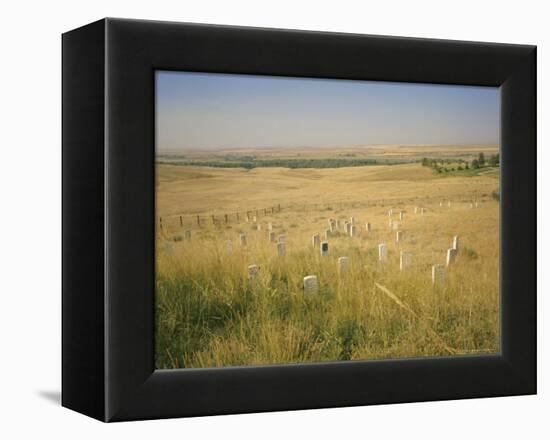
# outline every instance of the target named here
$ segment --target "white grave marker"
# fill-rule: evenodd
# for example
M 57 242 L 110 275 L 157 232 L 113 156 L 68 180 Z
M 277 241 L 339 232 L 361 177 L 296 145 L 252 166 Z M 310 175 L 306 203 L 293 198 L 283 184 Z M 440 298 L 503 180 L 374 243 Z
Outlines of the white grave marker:
M 378 257 L 380 262 L 385 262 L 387 259 L 387 246 L 384 244 L 379 244 L 378 247 Z
M 402 222 L 404 219 L 404 211 L 400 211 L 399 216 L 399 218 Z
M 349 268 L 349 258 L 345 256 L 338 258 L 338 271 L 341 273 L 347 272 Z
M 314 234 L 312 237 L 312 246 L 315 248 L 320 245 L 320 234 Z
M 350 223 L 351 225 L 355 225 L 355 219 L 352 215 L 352 217 L 350 217 Z
M 331 235 L 331 229 L 326 229 L 324 234 L 325 240 L 328 240 Z
M 319 288 L 318 283 L 317 277 L 313 275 L 303 277 L 304 293 L 317 293 Z
M 459 238 L 458 236 L 454 236 L 453 238 L 453 242 L 452 247 L 454 249 L 458 252 L 459 248 Z
M 350 235 L 351 231 L 351 226 L 352 226 L 349 222 L 345 222 L 345 231 L 347 235 Z
M 443 283 L 445 278 L 445 270 L 443 266 L 441 265 L 433 265 L 432 268 L 432 284 L 437 285 L 439 285 Z
M 280 257 L 284 257 L 286 254 L 286 246 L 284 242 L 278 242 L 277 245 L 278 256 Z
M 401 251 L 400 256 L 400 270 L 402 271 L 411 266 L 412 262 L 412 253 L 403 251 Z
M 368 221 L 365 225 L 365 228 L 367 232 L 371 232 L 371 225 Z
M 248 278 L 249 280 L 253 280 L 257 277 L 259 269 L 259 268 L 257 265 L 253 264 L 248 266 Z
M 396 242 L 398 243 L 403 241 L 404 236 L 404 232 L 402 231 L 397 231 L 396 234 Z
M 355 225 L 350 225 L 350 237 L 354 237 L 357 236 L 357 229 Z
M 272 231 L 273 230 L 273 226 L 271 222 L 269 222 L 267 227 L 268 229 L 268 231 Z
M 446 265 L 449 266 L 452 264 L 454 264 L 456 259 L 457 254 L 457 250 L 452 248 L 449 248 L 447 252 L 446 261 Z

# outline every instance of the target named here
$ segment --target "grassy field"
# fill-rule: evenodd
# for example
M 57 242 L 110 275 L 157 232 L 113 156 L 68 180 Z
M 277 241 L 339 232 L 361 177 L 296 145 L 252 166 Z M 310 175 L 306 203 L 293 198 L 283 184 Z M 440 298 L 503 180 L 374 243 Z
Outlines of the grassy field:
M 194 167 L 163 164 L 157 165 L 157 214 L 156 359 L 157 368 L 205 367 L 449 355 L 497 352 L 499 348 L 499 204 L 489 196 L 498 186 L 497 172 L 467 176 L 441 176 L 415 162 L 401 165 L 324 169 L 255 168 L 251 169 Z M 341 227 L 328 238 L 329 255 L 321 257 L 318 246 L 312 246 L 312 235 L 318 233 L 324 238 L 329 219 L 348 220 L 355 217 L 358 236 L 350 237 Z M 431 265 L 443 264 L 454 235 L 459 235 L 460 245 L 456 263 L 446 268 L 444 284 L 432 285 Z M 267 227 L 271 223 L 276 236 L 286 235 L 286 256 L 278 256 L 276 243 L 269 241 Z M 303 277 L 315 274 L 320 287 L 317 293 L 304 293 Z M 399 265 L 400 250 L 412 253 L 412 265 L 401 272 Z M 404 238 L 397 244 L 396 231 L 389 228 L 389 209 Z M 386 243 L 389 255 L 385 263 L 378 262 L 379 243 Z M 349 270 L 342 273 L 337 269 L 340 256 L 349 256 Z M 247 268 L 254 263 L 260 267 L 257 277 L 249 280 Z M 247 246 L 240 245 L 240 234 L 247 235 Z M 366 231 L 365 222 L 371 223 L 371 232 Z M 185 230 L 191 230 L 191 238 L 186 238 Z M 195 216 L 202 218 L 199 228 Z

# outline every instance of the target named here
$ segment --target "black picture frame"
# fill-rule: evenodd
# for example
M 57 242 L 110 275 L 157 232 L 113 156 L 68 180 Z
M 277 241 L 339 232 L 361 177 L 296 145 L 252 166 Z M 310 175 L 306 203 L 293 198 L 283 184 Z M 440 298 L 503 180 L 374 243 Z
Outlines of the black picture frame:
M 105 19 L 63 34 L 63 156 L 62 405 L 103 421 L 113 421 L 344 406 L 528 394 L 536 393 L 536 46 L 419 39 L 115 19 Z M 310 77 L 497 86 L 501 87 L 501 350 L 498 355 L 318 363 L 311 364 L 154 371 L 154 203 L 154 75 L 155 69 Z

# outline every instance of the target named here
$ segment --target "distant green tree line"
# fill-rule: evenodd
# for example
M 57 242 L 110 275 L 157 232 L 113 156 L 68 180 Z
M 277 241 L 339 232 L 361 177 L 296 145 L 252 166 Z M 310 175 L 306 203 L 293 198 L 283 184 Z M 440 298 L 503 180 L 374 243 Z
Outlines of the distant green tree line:
M 463 159 L 454 160 L 448 159 L 439 159 L 423 158 L 421 162 L 423 166 L 430 167 L 439 173 L 453 171 L 458 171 L 483 168 L 487 166 L 494 167 L 499 167 L 500 161 L 499 153 L 490 156 L 487 161 L 484 154 L 482 151 L 478 156 L 469 162 Z M 447 165 L 452 163 L 458 163 L 457 167 L 447 167 Z
M 350 159 L 326 158 L 324 159 L 269 159 L 224 161 L 226 160 L 198 160 L 166 162 L 160 161 L 158 163 L 186 166 L 215 167 L 224 168 L 244 168 L 249 169 L 261 167 L 279 167 L 296 169 L 297 168 L 330 168 L 351 167 L 371 165 L 391 165 L 405 162 L 401 161 L 382 161 L 371 159 Z

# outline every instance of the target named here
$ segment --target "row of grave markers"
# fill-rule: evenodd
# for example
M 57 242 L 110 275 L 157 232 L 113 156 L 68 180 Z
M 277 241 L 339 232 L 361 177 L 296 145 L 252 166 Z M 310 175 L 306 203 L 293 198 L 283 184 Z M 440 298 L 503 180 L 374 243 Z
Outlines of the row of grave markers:
M 440 285 L 444 283 L 445 277 L 445 266 L 449 266 L 455 263 L 459 248 L 459 236 L 453 236 L 452 247 L 447 250 L 446 259 L 446 265 L 437 264 L 432 266 L 431 278 L 433 285 Z M 309 293 L 317 292 L 319 287 L 317 276 L 313 275 L 307 275 L 303 280 L 304 292 Z M 413 258 L 413 253 L 401 250 L 400 255 L 400 261 L 399 266 L 401 272 L 412 266 Z M 337 259 L 338 273 L 344 273 L 348 271 L 350 259 L 346 256 L 342 256 Z M 387 248 L 386 244 L 382 243 L 378 245 L 378 260 L 382 263 L 387 262 Z M 248 265 L 248 279 L 254 280 L 258 274 L 259 268 L 256 264 Z M 321 256 L 328 256 L 328 242 L 320 242 L 320 252 Z M 279 256 L 285 256 L 284 245 L 283 241 L 278 243 Z M 315 234 L 313 239 L 315 244 L 319 234 Z M 279 248 L 282 245 L 283 252 L 281 253 Z
M 459 240 L 457 235 L 453 239 L 452 248 L 447 249 L 446 264 L 448 266 L 455 262 L 458 251 L 458 246 Z M 432 283 L 437 284 L 443 282 L 445 273 L 445 268 L 441 265 L 434 265 L 432 268 Z M 312 243 L 313 247 L 320 246 L 320 256 L 328 256 L 328 241 L 321 242 L 320 234 L 314 234 L 312 237 Z M 403 271 L 412 264 L 412 253 L 401 250 L 400 257 L 400 270 Z M 350 217 L 350 222 L 345 221 L 343 224 L 346 233 L 352 237 L 356 234 L 356 222 L 354 217 Z M 278 256 L 282 257 L 286 256 L 286 239 L 285 235 L 279 235 L 277 245 L 277 250 Z M 329 235 L 337 229 L 341 221 L 334 219 L 329 219 L 329 228 L 325 232 L 325 239 L 328 240 Z M 378 257 L 380 262 L 385 262 L 387 259 L 387 248 L 386 244 L 382 243 L 378 245 Z M 349 265 L 349 257 L 338 257 L 338 264 L 339 272 L 346 272 Z M 275 242 L 275 234 L 273 231 L 273 226 L 270 221 L 267 226 L 269 242 Z M 249 265 L 249 278 L 254 278 L 257 274 L 258 265 Z M 394 228 L 400 224 L 392 221 L 393 209 L 387 211 L 390 218 L 390 228 Z M 247 237 L 244 233 L 240 235 L 240 242 L 241 246 L 247 246 Z M 402 242 L 404 231 L 396 231 L 396 242 Z M 225 242 L 226 251 L 230 253 L 233 249 L 232 242 L 229 240 Z M 190 240 L 192 234 L 191 230 L 185 230 L 185 238 Z M 371 225 L 367 222 L 364 226 L 369 233 L 371 230 Z M 404 220 L 404 211 L 400 211 L 399 216 L 400 220 Z M 420 208 L 421 215 L 425 212 L 425 208 Z M 256 230 L 261 230 L 261 225 L 257 224 Z M 304 278 L 304 290 L 307 282 Z M 315 276 L 307 276 L 311 279 L 316 278 Z M 416 206 L 413 211 L 417 212 Z

